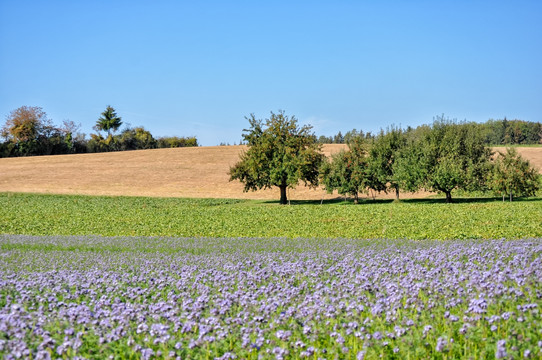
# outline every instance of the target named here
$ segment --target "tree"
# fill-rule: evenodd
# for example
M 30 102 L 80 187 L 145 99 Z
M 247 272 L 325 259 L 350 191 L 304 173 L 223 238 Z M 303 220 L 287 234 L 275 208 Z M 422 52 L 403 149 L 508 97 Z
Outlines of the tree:
M 485 189 L 485 181 L 490 170 L 490 163 L 491 151 L 485 144 L 481 133 L 476 130 L 476 125 L 471 123 L 464 123 L 458 124 L 442 118 L 434 123 L 425 147 L 429 158 L 427 162 L 429 164 L 427 184 L 432 190 L 443 192 L 446 196 L 446 202 L 452 202 L 451 192 L 455 189 L 463 189 L 468 191 Z
M 418 145 L 420 144 L 419 140 L 409 139 L 407 145 L 399 151 L 398 156 L 393 165 L 393 171 L 397 183 L 401 190 L 409 192 L 416 192 L 424 186 L 428 175 L 429 165 L 425 163 L 427 159 L 422 148 Z
M 100 115 L 102 115 L 97 121 L 95 127 L 96 131 L 106 131 L 109 137 L 111 134 L 111 130 L 114 132 L 118 130 L 122 124 L 121 117 L 118 116 L 114 108 L 108 105 L 105 111 Z
M 68 153 L 76 152 L 80 145 L 79 143 L 84 141 L 84 135 L 78 132 L 81 126 L 81 125 L 74 122 L 70 120 L 64 120 L 62 125 L 59 129 L 64 135 L 64 142 L 67 148 Z
M 276 114 L 272 112 L 270 118 L 263 120 L 255 118 L 254 113 L 245 118 L 249 121 L 250 129 L 244 129 L 243 139 L 249 147 L 247 151 L 243 152 L 238 163 L 231 167 L 229 172 L 230 180 L 238 180 L 244 183 L 244 191 L 255 190 L 277 186 L 280 190 L 280 204 L 287 204 L 287 198 L 286 191 L 288 187 L 293 188 L 301 181 L 314 188 L 318 185 L 318 170 L 324 156 L 321 152 L 321 145 L 317 144 L 316 138 L 311 132 L 312 127 L 308 125 L 299 127 L 296 118 L 287 116 L 282 110 Z
M 397 199 L 399 199 L 399 183 L 394 172 L 394 164 L 399 154 L 399 152 L 406 144 L 406 138 L 403 132 L 400 128 L 393 127 L 386 132 L 381 131 L 379 135 L 373 139 L 372 145 L 369 151 L 369 172 L 371 179 L 369 187 L 377 191 L 383 191 L 387 192 L 388 189 L 394 189 Z
M 534 196 L 536 192 L 540 187 L 540 176 L 536 169 L 530 165 L 529 161 L 521 157 L 514 148 L 508 148 L 505 154 L 500 151 L 494 162 L 493 168 L 489 179 L 490 187 L 496 195 L 502 195 L 504 201 L 506 195 L 509 195 L 510 202 L 514 196 Z
M 91 138 L 87 143 L 87 151 L 92 153 L 116 151 L 120 150 L 119 140 L 117 136 L 109 136 L 105 138 L 100 134 L 90 134 Z
M 344 195 L 348 194 L 354 196 L 354 203 L 358 204 L 359 193 L 365 191 L 367 187 L 367 172 L 368 168 L 367 153 L 362 137 L 355 137 L 348 144 L 348 151 L 343 150 L 332 156 L 332 161 L 324 161 L 321 170 L 321 177 L 325 190 L 330 194 L 336 189 L 340 195 Z
M 156 148 L 157 143 L 150 132 L 146 130 L 142 127 L 137 127 L 135 128 L 128 128 L 122 131 L 119 137 L 119 145 L 121 151 L 129 150 L 150 149 Z
M 161 137 L 157 139 L 157 148 L 167 148 L 188 147 L 195 147 L 199 146 L 196 137 L 181 137 L 174 136 L 170 137 Z
M 333 143 L 338 144 L 343 144 L 344 142 L 344 137 L 340 131 L 335 135 L 333 139 Z
M 46 127 L 52 127 L 51 122 L 41 107 L 36 107 L 22 106 L 12 111 L 7 117 L 5 125 L 2 129 L 2 136 L 8 140 L 11 140 L 16 143 L 21 142 L 25 142 L 37 139 L 39 135 L 43 132 Z
M 396 167 L 397 181 L 406 191 L 415 191 L 422 187 L 445 194 L 447 202 L 452 202 L 452 191 L 456 189 L 473 190 L 483 190 L 490 167 L 491 150 L 484 143 L 484 139 L 480 131 L 477 131 L 475 124 L 467 123 L 458 124 L 440 116 L 429 129 L 422 127 L 411 135 L 413 139 L 408 147 L 401 154 Z
M 64 142 L 60 139 L 62 136 L 60 129 L 53 126 L 51 121 L 41 107 L 22 106 L 12 111 L 7 117 L 5 124 L 1 131 L 3 137 L 8 141 L 14 143 L 14 149 L 15 155 L 30 155 L 51 154 L 53 148 L 57 142 Z

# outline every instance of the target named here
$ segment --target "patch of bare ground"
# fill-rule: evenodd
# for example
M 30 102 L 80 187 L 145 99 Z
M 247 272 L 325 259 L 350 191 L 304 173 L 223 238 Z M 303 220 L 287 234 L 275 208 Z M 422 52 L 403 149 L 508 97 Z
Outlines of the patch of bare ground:
M 279 188 L 243 193 L 243 185 L 237 181 L 229 182 L 228 169 L 237 162 L 245 146 L 217 146 L 208 147 L 160 149 L 91 154 L 63 155 L 0 159 L 0 192 L 22 192 L 68 194 L 144 196 L 159 197 L 232 198 L 249 199 L 279 199 Z M 315 200 L 337 198 L 337 194 L 328 194 L 322 189 L 311 189 L 300 184 L 297 188 L 289 190 L 289 198 L 293 200 Z M 542 148 L 518 148 L 518 152 L 531 161 L 538 169 L 542 169 Z M 345 145 L 325 145 L 322 150 L 328 156 L 345 148 Z M 404 198 L 419 198 L 429 196 L 428 191 L 411 194 L 400 194 Z M 386 198 L 393 198 L 394 194 L 380 194 L 366 194 L 365 197 Z

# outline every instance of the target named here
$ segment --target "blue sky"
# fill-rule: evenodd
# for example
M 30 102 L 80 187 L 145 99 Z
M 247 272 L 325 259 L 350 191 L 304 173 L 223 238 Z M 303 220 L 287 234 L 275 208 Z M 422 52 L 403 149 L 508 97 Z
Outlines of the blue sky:
M 125 122 L 135 126 L 143 126 L 157 136 L 196 136 L 203 145 L 240 142 L 242 131 L 249 123 L 243 118 L 251 113 L 262 119 L 268 117 L 270 111 L 284 110 L 304 124 L 312 124 L 317 135 L 329 135 L 354 129 L 375 132 L 390 125 L 413 126 L 431 122 L 436 114 L 474 122 L 503 117 L 542 122 L 542 1 L 289 1 L 262 2 L 248 1 L 55 1 L 0 0 L 0 115 L 4 117 L 21 105 L 40 106 L 57 125 L 67 119 L 82 124 L 82 131 L 88 134 L 107 105 L 112 105 Z

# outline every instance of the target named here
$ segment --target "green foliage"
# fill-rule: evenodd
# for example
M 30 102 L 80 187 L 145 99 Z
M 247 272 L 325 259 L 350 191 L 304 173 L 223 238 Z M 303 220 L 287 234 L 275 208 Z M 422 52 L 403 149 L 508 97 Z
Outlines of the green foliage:
M 55 127 L 44 111 L 39 107 L 22 106 L 11 112 L 7 117 L 6 122 L 1 131 L 2 136 L 7 140 L 0 147 L 0 157 L 19 156 L 46 155 L 50 155 L 73 152 L 73 146 L 74 140 L 71 132 L 64 128 Z M 77 128 L 74 124 L 73 127 Z
M 503 200 L 506 195 L 509 195 L 510 201 L 512 201 L 513 196 L 534 196 L 540 187 L 540 175 L 535 168 L 530 165 L 529 161 L 522 158 L 515 149 L 508 148 L 505 154 L 500 152 L 495 160 L 492 171 L 489 176 L 489 180 L 490 186 L 495 194 L 503 196 Z
M 66 119 L 60 127 L 54 126 L 45 113 L 40 107 L 34 107 L 22 106 L 9 114 L 4 125 L 0 131 L 0 135 L 6 140 L 0 143 L 0 157 L 66 154 L 76 153 L 117 151 L 162 148 L 198 146 L 197 137 L 163 137 L 155 140 L 151 133 L 142 127 L 128 128 L 124 129 L 120 135 L 114 135 L 110 132 L 116 132 L 123 122 L 112 107 L 108 106 L 96 124 L 95 130 L 108 132 L 105 137 L 101 134 L 91 134 L 89 141 L 84 134 L 78 132 L 80 126 Z
M 109 135 L 105 138 L 100 134 L 91 134 L 91 138 L 87 144 L 89 152 L 100 152 L 117 151 L 136 150 L 160 148 L 170 148 L 198 146 L 197 139 L 194 137 L 163 137 L 155 140 L 151 133 L 142 127 L 128 128 L 122 131 L 121 135 Z
M 100 115 L 102 115 L 97 121 L 95 127 L 96 131 L 106 131 L 110 135 L 112 130 L 115 133 L 122 124 L 121 117 L 118 116 L 114 108 L 108 105 L 105 111 Z
M 367 186 L 368 176 L 367 152 L 362 138 L 359 137 L 352 140 L 348 145 L 348 151 L 342 151 L 332 156 L 332 160 L 330 163 L 326 158 L 321 167 L 321 179 L 326 191 L 331 193 L 336 189 L 340 195 L 350 195 L 354 196 L 354 202 L 358 204 L 358 197 L 360 192 L 365 192 Z
M 515 120 L 508 120 L 505 118 L 501 120 L 495 120 L 491 119 L 483 123 L 478 123 L 474 124 L 477 132 L 481 132 L 485 144 L 489 146 L 514 145 L 542 145 L 542 123 L 513 119 Z M 347 143 L 352 137 L 361 136 L 367 139 L 376 139 L 371 133 L 364 134 L 363 131 L 358 131 L 354 129 L 344 135 L 340 132 L 333 136 L 318 136 L 318 142 L 322 144 Z M 416 128 L 408 126 L 405 132 L 416 132 L 421 128 L 427 127 L 429 125 L 422 125 Z
M 318 170 L 324 155 L 320 152 L 321 146 L 317 144 L 314 135 L 310 132 L 311 126 L 298 127 L 296 118 L 285 115 L 282 110 L 276 114 L 271 111 L 271 117 L 263 121 L 255 118 L 253 113 L 247 119 L 251 127 L 244 130 L 243 138 L 250 148 L 242 154 L 239 162 L 230 168 L 230 181 L 238 180 L 244 183 L 244 190 L 248 191 L 277 186 L 281 189 L 281 204 L 287 204 L 286 187 L 294 187 L 301 181 L 310 186 L 318 186 Z
M 347 132 L 343 135 L 341 131 L 336 134 L 332 136 L 326 136 L 322 135 L 317 138 L 317 142 L 320 144 L 347 144 L 352 141 L 352 139 L 359 137 L 364 138 L 362 139 L 368 140 L 375 139 L 371 132 L 365 133 L 361 130 L 359 131 L 354 129 Z
M 394 164 L 399 155 L 401 150 L 406 147 L 407 139 L 404 133 L 400 128 L 394 127 L 385 132 L 383 130 L 373 141 L 369 153 L 369 168 L 370 180 L 369 187 L 378 192 L 383 191 L 387 192 L 388 189 L 393 189 L 396 193 L 396 197 L 399 198 L 399 180 L 395 173 Z
M 396 168 L 398 184 L 408 191 L 415 191 L 422 187 L 444 193 L 448 202 L 452 200 L 451 194 L 454 189 L 475 190 L 482 190 L 485 186 L 485 180 L 490 169 L 490 162 L 491 150 L 485 145 L 481 133 L 476 130 L 476 125 L 471 123 L 463 123 L 459 124 L 444 118 L 440 117 L 433 124 L 431 128 L 423 128 L 409 135 L 411 139 L 407 148 L 400 153 L 402 158 L 398 160 Z
M 162 137 L 158 138 L 157 143 L 157 148 L 168 148 L 189 147 L 195 147 L 199 146 L 196 137 L 178 137 L 174 136 L 172 137 Z
M 531 122 L 519 120 L 508 120 L 505 118 L 502 120 L 489 120 L 485 123 L 478 125 L 479 131 L 483 133 L 487 145 L 510 145 L 519 144 L 523 145 L 530 144 L 542 144 L 542 124 L 539 122 Z
M 110 134 L 105 138 L 100 134 L 91 134 L 91 139 L 88 141 L 87 146 L 88 152 L 102 152 L 117 151 L 119 147 L 118 144 L 118 137 L 114 136 Z
M 150 132 L 146 130 L 142 127 L 137 127 L 135 128 L 127 128 L 120 134 L 119 139 L 120 150 L 123 151 L 128 150 L 151 149 L 156 148 L 157 143 Z
M 421 140 L 409 134 L 406 146 L 401 149 L 398 153 L 398 157 L 393 164 L 393 171 L 397 183 L 402 191 L 415 192 L 424 187 L 428 174 L 429 168 L 428 160 L 424 153 L 424 149 L 418 145 L 421 141 Z
M 439 200 L 426 201 L 406 200 L 399 202 L 374 202 L 370 204 L 353 206 L 340 202 L 323 205 L 309 204 L 282 206 L 271 203 L 242 200 L 155 198 L 132 197 L 105 197 L 21 194 L 0 193 L 0 233 L 15 234 L 54 235 L 153 236 L 236 237 L 274 237 L 349 238 L 432 239 L 505 238 L 510 239 L 542 236 L 540 221 L 542 217 L 541 199 L 508 203 L 496 200 L 458 202 L 452 207 Z

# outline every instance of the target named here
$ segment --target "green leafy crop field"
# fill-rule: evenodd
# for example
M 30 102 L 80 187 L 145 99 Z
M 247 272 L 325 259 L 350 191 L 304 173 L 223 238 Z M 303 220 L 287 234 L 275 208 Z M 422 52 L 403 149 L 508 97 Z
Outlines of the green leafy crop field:
M 280 206 L 275 202 L 266 202 L 249 200 L 117 197 L 0 193 L 0 234 L 53 235 L 151 236 L 200 237 L 250 237 L 321 238 L 454 239 L 492 239 L 501 238 L 512 239 L 542 236 L 542 199 L 537 198 L 509 203 L 490 199 L 459 199 L 453 204 L 444 204 L 442 199 L 368 202 L 357 205 L 341 202 L 324 203 L 316 202 L 304 202 L 294 203 L 290 206 Z
M 456 199 L 456 203 L 446 204 L 443 199 L 364 202 L 358 205 L 340 201 L 323 203 L 307 201 L 281 207 L 275 202 L 244 200 L 83 196 L 0 193 L 0 355 L 24 358 L 121 358 L 162 359 L 187 358 L 367 359 L 538 358 L 542 356 L 540 297 L 542 286 L 542 199 L 536 198 L 509 203 L 490 199 Z

